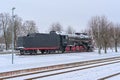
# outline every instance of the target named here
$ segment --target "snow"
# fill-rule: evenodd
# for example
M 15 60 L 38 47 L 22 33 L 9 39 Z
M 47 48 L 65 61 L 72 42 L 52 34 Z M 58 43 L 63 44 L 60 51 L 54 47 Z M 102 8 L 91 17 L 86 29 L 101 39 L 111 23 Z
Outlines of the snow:
M 77 80 L 81 80 L 80 78 L 79 78 L 81 75 L 85 77 L 81 77 L 84 78 L 82 80 L 83 80 L 87 79 L 85 80 L 90 80 L 91 78 L 89 75 L 88 70 L 80 70 L 78 71 L 72 72 L 58 75 L 51 77 L 50 78 L 52 80 L 57 80 L 55 79 L 60 80 L 74 80 L 77 76 L 79 79 Z M 54 74 L 66 71 L 78 69 L 82 69 L 82 68 L 87 67 L 103 64 L 108 63 L 110 62 L 103 62 L 105 63 L 101 63 L 92 65 L 83 66 L 72 68 L 67 69 L 63 70 L 53 71 L 44 73 L 40 73 L 26 76 L 22 77 L 12 78 L 8 80 L 24 80 L 28 78 L 31 78 L 37 76 L 41 76 L 45 75 Z M 100 74 L 103 72 L 103 69 L 108 70 L 108 67 L 109 69 L 112 67 L 109 68 L 109 66 L 112 66 L 110 65 L 108 66 L 107 64 L 106 68 L 102 66 L 103 67 L 99 68 L 89 69 L 90 72 L 91 70 L 91 74 L 95 74 L 96 74 L 96 70 L 98 75 L 93 75 L 92 78 L 92 79 L 97 79 L 101 76 L 102 77 L 104 76 Z M 112 72 L 115 71 L 117 72 L 119 69 L 117 68 L 114 69 L 116 70 L 112 69 L 111 68 Z M 49 78 L 43 78 L 41 79 L 44 80 L 49 80 Z M 109 74 L 107 70 L 106 73 L 107 71 L 106 75 L 110 74 L 110 72 Z M 71 76 L 75 74 L 78 74 L 74 76 Z M 118 65 L 116 66 L 119 66 L 120 64 Z M 82 71 L 86 71 L 87 72 L 85 72 Z M 111 61 L 114 62 L 116 61 Z M 83 73 L 82 73 L 80 72 L 84 72 Z M 40 80 L 39 78 L 38 80 Z
M 118 75 L 109 79 L 105 79 L 108 80 L 116 80 L 120 79 L 120 75 Z
M 89 69 L 77 71 L 63 74 L 58 75 L 45 78 L 39 79 L 37 80 L 47 80 L 51 79 L 52 80 L 57 80 L 55 79 L 60 80 L 96 80 L 100 78 L 104 77 L 108 75 L 115 74 L 113 73 L 119 72 L 119 70 L 120 66 L 119 68 L 120 64 L 118 63 L 114 64 L 108 65 L 102 67 L 98 67 Z M 114 79 L 109 79 L 111 80 L 119 80 L 120 78 L 120 77 L 117 77 L 117 79 L 114 77 Z M 115 66 L 116 66 L 116 68 L 112 68 Z
M 81 33 L 81 34 L 78 35 L 74 34 L 66 34 L 70 37 L 77 38 L 86 39 L 92 38 L 90 36 L 86 35 Z
M 103 50 L 101 54 L 98 54 L 97 51 L 91 52 L 87 52 L 73 53 L 59 54 L 55 54 L 39 55 L 14 55 L 14 64 L 12 64 L 12 55 L 10 54 L 1 54 L 0 57 L 0 72 L 12 71 L 15 70 L 31 68 L 38 67 L 53 65 L 67 63 L 82 61 L 98 59 L 112 57 L 120 56 L 120 53 L 118 52 L 116 53 L 111 50 L 109 50 L 107 54 L 103 53 Z M 50 80 L 48 79 L 55 80 L 85 80 L 95 80 L 101 77 L 102 77 L 112 74 L 120 72 L 120 63 L 115 63 L 117 64 L 105 65 L 107 66 L 93 68 L 80 71 L 72 72 L 73 73 L 68 73 L 61 75 L 54 76 L 46 78 L 45 79 L 46 80 Z M 120 75 L 118 75 L 117 78 L 115 77 L 109 80 L 116 80 L 120 79 Z M 43 80 L 44 80 L 44 78 L 42 79 Z

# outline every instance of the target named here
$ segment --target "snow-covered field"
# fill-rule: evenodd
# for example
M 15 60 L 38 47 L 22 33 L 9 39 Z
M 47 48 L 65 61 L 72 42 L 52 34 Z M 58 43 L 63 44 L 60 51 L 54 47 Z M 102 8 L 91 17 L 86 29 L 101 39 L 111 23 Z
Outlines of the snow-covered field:
M 51 65 L 67 63 L 74 62 L 89 60 L 104 58 L 119 56 L 120 56 L 120 52 L 116 53 L 111 51 L 110 49 L 109 52 L 106 54 L 102 52 L 102 54 L 98 54 L 97 51 L 93 52 L 89 52 L 73 53 L 59 54 L 55 54 L 39 55 L 21 55 L 23 56 L 18 55 L 14 55 L 14 64 L 12 64 L 12 55 L 10 54 L 1 54 L 0 57 L 0 72 L 4 72 L 9 71 L 22 69 L 38 67 Z M 74 72 L 65 74 L 52 77 L 50 77 L 51 80 L 95 80 L 101 76 L 103 77 L 109 74 L 110 76 L 110 74 L 120 72 L 120 63 L 115 63 L 117 64 L 113 64 L 106 66 L 102 67 L 92 68 L 87 70 L 79 71 Z M 117 80 L 118 80 L 118 77 L 120 80 L 120 76 L 117 76 Z M 116 80 L 116 76 L 114 79 L 110 79 L 112 80 Z M 48 78 L 44 80 L 48 80 L 50 79 Z

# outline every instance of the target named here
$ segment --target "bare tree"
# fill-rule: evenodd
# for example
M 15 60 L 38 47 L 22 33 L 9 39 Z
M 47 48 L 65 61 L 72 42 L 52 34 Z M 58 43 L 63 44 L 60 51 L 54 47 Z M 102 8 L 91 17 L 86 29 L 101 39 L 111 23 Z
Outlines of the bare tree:
M 2 32 L 2 23 L 0 21 L 0 36 Z
M 115 48 L 115 52 L 118 52 L 117 48 L 119 43 L 120 37 L 120 24 L 117 24 L 112 26 L 110 31 L 112 32 L 111 35 L 112 38 L 114 43 Z
M 16 15 L 14 19 L 14 47 L 16 45 L 16 41 L 18 36 L 23 36 L 28 34 L 29 33 L 34 33 L 38 32 L 38 30 L 36 26 L 36 23 L 32 20 L 25 21 L 23 24 L 21 17 L 20 19 L 20 17 Z M 7 13 L 0 13 L 0 34 L 2 34 L 1 37 L 3 34 L 4 40 L 4 42 L 6 46 L 6 51 L 8 49 L 12 41 L 12 30 L 13 26 L 12 23 L 13 25 L 12 18 L 13 17 L 9 17 L 11 16 Z
M 104 21 L 102 29 L 102 38 L 103 44 L 102 44 L 104 48 L 105 53 L 107 53 L 107 49 L 109 46 L 110 41 L 111 41 L 110 35 L 111 31 L 110 33 L 110 29 L 109 25 L 110 27 L 109 21 L 107 24 L 107 21 Z
M 22 27 L 21 30 L 22 28 L 22 33 L 23 35 L 27 35 L 29 33 L 34 33 L 38 32 L 38 30 L 36 26 L 36 23 L 32 20 L 28 20 L 30 21 L 25 21 L 21 27 Z
M 7 33 L 7 29 L 9 24 L 10 18 L 9 14 L 7 13 L 0 13 L 0 24 L 2 28 L 3 32 L 4 39 L 6 47 L 6 51 L 7 50 L 9 45 L 8 46 L 7 35 L 8 37 Z
M 8 27 L 6 32 L 7 36 L 6 37 L 8 45 L 8 48 L 10 48 L 10 44 L 12 43 L 12 29 L 11 24 L 8 24 Z
M 101 47 L 102 49 L 101 43 L 101 39 L 100 30 L 101 32 L 100 27 L 100 17 L 98 16 L 94 16 L 96 17 L 92 17 L 89 23 L 89 26 L 92 33 L 91 33 L 93 37 L 93 38 L 95 41 L 98 48 L 98 52 L 100 55 L 101 51 Z
M 0 37 L 0 44 L 4 43 L 4 38 L 2 34 Z
M 107 52 L 107 48 L 109 44 L 110 40 L 110 23 L 105 16 L 96 16 L 92 18 L 89 24 L 90 28 L 91 28 L 93 37 L 99 49 L 98 52 L 101 53 L 101 48 L 104 48 L 106 54 Z
M 18 36 L 21 35 L 22 30 L 19 28 L 23 28 L 21 27 L 22 25 L 21 18 L 16 15 L 14 18 L 14 22 L 12 20 L 12 18 L 11 16 L 9 20 L 8 27 L 6 29 L 6 34 L 7 36 L 6 37 L 8 45 L 9 45 L 12 43 L 12 31 L 13 27 L 14 27 L 14 46 L 16 46 L 16 41 Z M 14 24 L 14 26 L 13 26 L 13 22 Z M 8 46 L 8 47 L 9 47 L 10 46 Z
M 75 33 L 75 30 L 70 26 L 68 26 L 66 33 L 71 34 Z
M 53 23 L 51 27 L 50 26 L 50 31 L 56 31 L 60 33 L 62 31 L 62 27 L 60 23 Z
M 16 43 L 17 39 L 22 33 L 22 28 L 21 30 L 22 26 L 22 18 L 20 18 L 20 17 L 16 15 L 14 21 L 14 45 L 16 48 Z
M 107 48 L 109 40 L 109 29 L 108 28 L 109 24 L 107 18 L 105 16 L 101 16 L 100 18 L 100 22 L 101 34 L 100 33 L 101 37 L 102 45 L 105 51 L 106 54 L 107 52 Z

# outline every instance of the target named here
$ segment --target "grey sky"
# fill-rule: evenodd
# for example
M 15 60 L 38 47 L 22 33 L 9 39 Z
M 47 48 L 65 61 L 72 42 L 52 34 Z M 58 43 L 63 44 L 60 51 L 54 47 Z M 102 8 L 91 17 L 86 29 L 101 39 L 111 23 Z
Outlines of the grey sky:
M 1 0 L 0 3 L 0 13 L 3 12 L 7 12 L 11 14 L 11 9 L 12 7 L 16 7 L 15 14 L 16 14 L 24 19 L 22 20 L 34 20 L 36 23 L 38 27 L 40 32 L 46 32 L 52 23 L 58 22 L 62 25 L 65 30 L 69 25 L 73 27 L 77 32 L 82 30 L 85 29 L 88 23 L 88 22 L 92 16 L 100 15 L 104 15 L 108 17 L 108 19 L 109 19 L 114 22 L 117 23 L 117 22 L 120 23 L 120 0 Z

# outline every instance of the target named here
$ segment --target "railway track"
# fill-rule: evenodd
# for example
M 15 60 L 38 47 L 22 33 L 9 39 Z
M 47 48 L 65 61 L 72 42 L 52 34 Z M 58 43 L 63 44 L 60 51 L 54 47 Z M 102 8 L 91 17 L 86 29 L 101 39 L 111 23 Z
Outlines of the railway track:
M 114 77 L 118 75 L 120 75 L 120 72 L 110 75 L 107 76 L 99 79 L 97 80 L 104 80 Z
M 68 70 L 68 71 L 56 72 L 56 73 L 51 73 L 46 75 L 38 76 L 37 77 L 28 78 L 24 80 L 34 80 L 34 79 L 41 79 L 41 78 L 50 77 L 50 76 L 55 76 L 55 75 L 64 74 L 64 73 L 74 72 L 74 71 L 80 71 L 80 70 L 84 70 L 84 69 L 90 69 L 90 68 L 100 67 L 100 66 L 109 65 L 109 64 L 120 63 L 120 61 L 112 62 L 111 63 L 105 63 L 106 64 L 94 65 L 95 66 L 83 67 L 83 68 L 78 68 L 78 69 Z M 101 80 L 105 80 L 105 79 L 101 79 Z M 106 78 L 106 79 L 108 79 Z
M 60 74 L 67 73 L 75 71 L 87 69 L 101 66 L 112 64 L 120 62 L 120 57 L 113 57 L 111 58 L 100 59 L 94 60 L 86 61 L 71 63 L 56 65 L 51 66 L 43 67 L 28 69 L 13 71 L 8 72 L 0 73 L 0 80 L 7 79 L 11 79 L 19 77 L 29 76 L 25 79 L 28 80 L 36 79 L 40 78 L 47 77 Z M 36 75 L 38 76 L 34 77 L 29 78 L 30 75 Z M 44 75 L 39 75 L 39 74 L 43 74 Z M 48 73 L 50 74 L 45 74 Z M 56 72 L 57 71 L 59 72 Z M 55 73 L 52 73 L 53 72 Z

